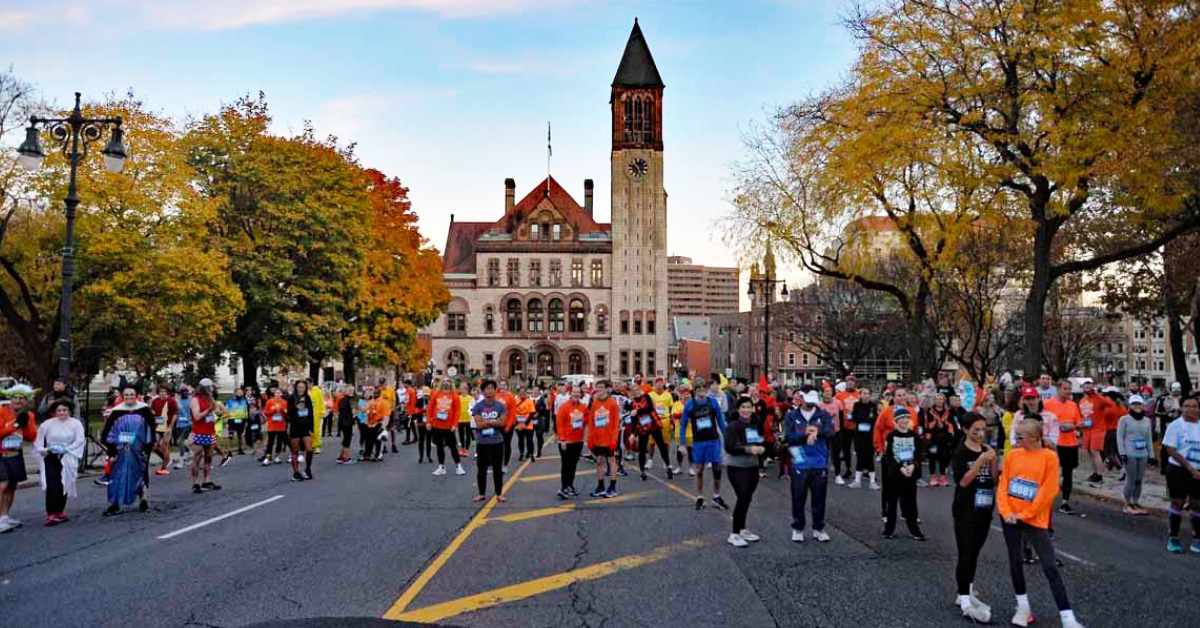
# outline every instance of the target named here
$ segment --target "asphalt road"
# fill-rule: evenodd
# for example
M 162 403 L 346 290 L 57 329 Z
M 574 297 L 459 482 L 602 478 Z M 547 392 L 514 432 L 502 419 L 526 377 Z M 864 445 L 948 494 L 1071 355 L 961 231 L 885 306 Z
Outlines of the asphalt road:
M 761 483 L 748 524 L 764 539 L 744 550 L 724 544 L 730 523 L 727 512 L 692 508 L 693 481 L 684 474 L 668 484 L 657 466 L 650 481 L 622 478 L 620 500 L 580 499 L 566 505 L 556 499 L 558 462 L 551 445 L 544 460 L 510 469 L 509 503 L 472 504 L 474 467 L 466 477 L 431 477 L 431 465 L 417 465 L 412 446 L 382 463 L 338 467 L 327 452 L 314 464 L 315 482 L 289 483 L 286 464 L 263 468 L 242 456 L 216 473 L 225 490 L 194 496 L 183 471 L 153 481 L 153 511 L 102 518 L 104 490 L 88 481 L 67 509 L 73 521 L 55 528 L 42 528 L 42 493 L 36 489 L 19 490 L 13 514 L 27 525 L 0 538 L 0 623 L 4 626 L 321 626 L 380 625 L 379 617 L 465 626 L 851 626 L 918 626 L 963 625 L 953 601 L 955 552 L 949 516 L 950 489 L 922 489 L 918 498 L 930 543 L 880 539 L 879 493 L 831 486 L 828 517 L 832 543 L 791 544 L 786 482 L 772 478 Z M 1126 519 L 1109 503 L 1078 501 L 1087 517 L 1056 517 L 1057 539 L 1067 586 L 1079 618 L 1088 626 L 1184 624 L 1194 615 L 1196 555 L 1168 556 L 1163 549 L 1165 521 L 1155 518 Z M 1003 625 L 1011 614 L 1012 598 L 1002 540 L 995 531 L 985 547 L 977 585 Z M 1057 625 L 1057 615 L 1040 569 L 1027 566 L 1031 600 L 1042 625 Z M 585 494 L 594 484 L 594 475 L 581 475 L 576 486 Z

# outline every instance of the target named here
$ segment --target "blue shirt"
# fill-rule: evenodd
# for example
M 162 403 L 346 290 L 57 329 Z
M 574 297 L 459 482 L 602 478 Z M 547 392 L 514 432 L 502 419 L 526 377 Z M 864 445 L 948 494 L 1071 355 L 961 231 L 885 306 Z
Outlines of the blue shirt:
M 793 460 L 793 468 L 798 471 L 805 470 L 825 470 L 828 466 L 828 440 L 834 433 L 834 425 L 832 417 L 820 407 L 814 407 L 813 414 L 806 420 L 800 408 L 794 407 L 785 414 L 784 422 L 785 442 L 790 447 L 799 447 L 803 457 L 800 461 Z M 818 427 L 818 436 L 812 445 L 807 444 L 806 428 L 811 425 Z
M 681 446 L 686 435 L 689 422 L 692 422 L 692 443 L 718 441 L 726 428 L 726 424 L 724 416 L 717 401 L 710 396 L 706 396 L 703 400 L 695 398 L 689 400 L 683 410 L 677 437 Z

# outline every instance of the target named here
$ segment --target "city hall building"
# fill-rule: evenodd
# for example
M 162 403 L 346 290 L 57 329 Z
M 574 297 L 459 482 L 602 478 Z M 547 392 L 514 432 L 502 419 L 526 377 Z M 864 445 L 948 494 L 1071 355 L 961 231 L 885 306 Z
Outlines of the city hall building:
M 577 374 L 604 377 L 652 376 L 668 373 L 667 196 L 663 186 L 662 104 L 664 85 L 636 19 L 611 86 L 610 222 L 598 222 L 594 213 L 592 179 L 581 182 L 582 203 L 553 177 L 548 177 L 518 198 L 515 180 L 505 179 L 503 212 L 496 221 L 476 222 L 451 221 L 443 253 L 443 276 L 452 297 L 445 314 L 426 329 L 434 368 L 441 372 L 470 373 L 520 380 Z

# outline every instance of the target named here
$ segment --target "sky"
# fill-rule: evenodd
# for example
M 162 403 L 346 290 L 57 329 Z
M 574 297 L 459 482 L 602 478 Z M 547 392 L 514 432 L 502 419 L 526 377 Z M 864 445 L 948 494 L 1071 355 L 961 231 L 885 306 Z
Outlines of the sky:
M 361 162 L 400 179 L 408 188 L 424 235 L 441 250 L 452 213 L 458 221 L 495 220 L 503 213 L 503 179 L 516 179 L 518 199 L 546 176 L 546 123 L 553 127 L 552 175 L 582 204 L 584 178 L 594 178 L 597 219 L 609 221 L 610 84 L 636 16 L 666 85 L 663 116 L 669 253 L 714 266 L 738 265 L 738 251 L 721 242 L 719 220 L 729 212 L 732 164 L 744 157 L 743 138 L 777 108 L 829 88 L 845 75 L 855 55 L 855 43 L 839 22 L 852 5 L 848 0 L 778 0 L 635 2 L 585 2 L 566 0 L 0 0 L 0 62 L 34 85 L 46 101 L 66 106 L 76 90 L 91 98 L 130 90 L 153 109 L 181 119 L 212 112 L 243 94 L 265 92 L 278 133 L 298 133 L 309 120 L 318 133 L 354 143 Z M 804 280 L 793 268 L 785 273 L 791 284 Z

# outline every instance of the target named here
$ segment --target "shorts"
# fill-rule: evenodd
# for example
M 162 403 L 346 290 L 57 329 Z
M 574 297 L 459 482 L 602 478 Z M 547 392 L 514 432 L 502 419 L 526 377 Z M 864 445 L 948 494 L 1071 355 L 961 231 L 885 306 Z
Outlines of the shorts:
M 196 446 L 209 447 L 215 444 L 215 438 L 213 435 L 199 434 L 192 433 L 192 443 Z
M 23 454 L 8 456 L 0 456 L 0 482 L 5 482 L 14 484 L 25 481 L 27 477 Z
M 187 437 L 191 432 L 191 428 L 190 424 L 183 426 L 176 425 L 172 431 L 172 443 L 176 443 L 187 438 Z
M 306 423 L 291 423 L 287 429 L 289 438 L 305 438 L 309 437 L 313 434 L 314 428 L 312 424 Z
M 1082 448 L 1086 451 L 1103 451 L 1105 438 L 1105 430 L 1092 428 L 1092 429 L 1084 431 L 1080 439 Z
M 1193 512 L 1200 510 L 1200 481 L 1193 477 L 1183 468 L 1169 463 L 1166 475 L 1168 494 L 1171 500 L 1191 499 Z
M 720 440 L 712 440 L 710 441 L 699 441 L 692 444 L 690 452 L 692 464 L 696 465 L 713 464 L 714 466 L 722 464 L 722 453 Z
M 604 447 L 598 446 L 596 447 L 589 447 L 589 449 L 595 457 L 611 457 L 613 454 L 613 449 L 610 447 Z

